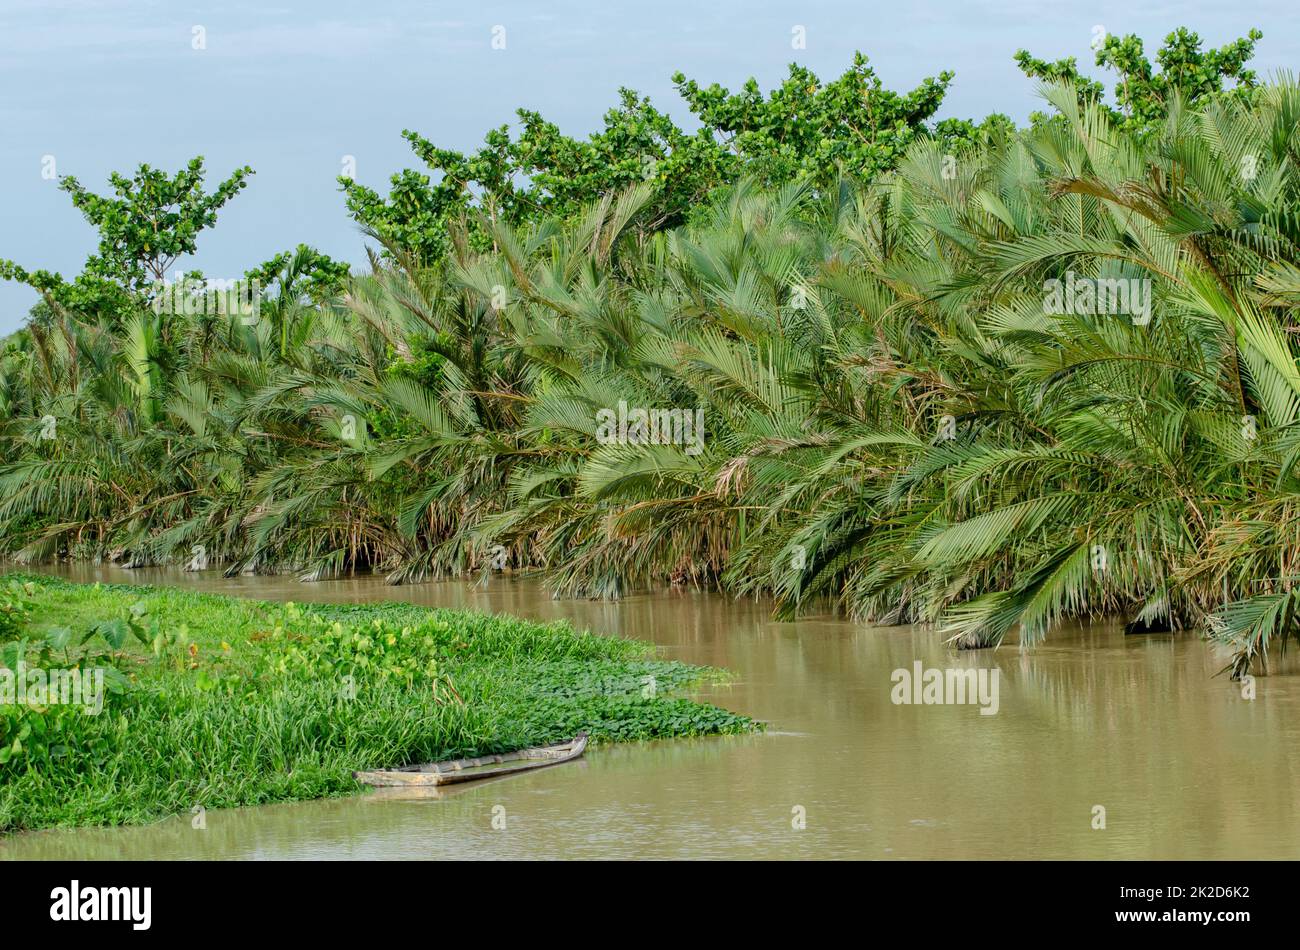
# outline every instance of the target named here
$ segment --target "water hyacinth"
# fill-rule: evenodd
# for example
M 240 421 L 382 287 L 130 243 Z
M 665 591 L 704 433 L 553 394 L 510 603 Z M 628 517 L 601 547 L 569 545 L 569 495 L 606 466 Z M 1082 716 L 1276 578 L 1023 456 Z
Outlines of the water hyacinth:
M 683 696 L 694 683 L 722 678 L 722 672 L 654 659 L 649 644 L 574 631 L 570 626 L 390 604 L 361 607 L 277 605 L 161 588 L 80 585 L 36 577 L 23 580 L 24 636 L 34 643 L 52 629 L 93 630 L 107 617 L 148 618 L 172 645 L 179 641 L 170 633 L 183 625 L 190 631 L 179 664 L 168 649 L 156 654 L 146 639 L 130 638 L 106 656 L 88 639 L 96 663 L 115 663 L 102 712 L 91 716 L 74 706 L 0 705 L 0 761 L 0 832 L 61 825 L 137 823 L 188 812 L 196 805 L 212 808 L 358 793 L 352 771 L 499 752 L 568 739 L 584 729 L 598 742 L 749 732 L 759 726 L 752 720 Z M 50 666 L 50 647 L 28 656 Z M 88 656 L 69 646 L 73 660 Z

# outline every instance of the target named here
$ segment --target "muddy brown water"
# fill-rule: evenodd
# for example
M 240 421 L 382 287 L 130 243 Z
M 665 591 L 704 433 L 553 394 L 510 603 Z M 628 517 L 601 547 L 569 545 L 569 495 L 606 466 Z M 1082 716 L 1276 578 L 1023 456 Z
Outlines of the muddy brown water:
M 773 622 L 765 604 L 692 591 L 669 591 L 608 603 L 552 599 L 541 586 L 527 581 L 445 582 L 391 588 L 375 577 L 302 584 L 292 579 L 78 566 L 57 571 L 75 580 L 166 584 L 270 600 L 337 602 L 399 601 L 506 613 L 537 620 L 568 619 L 581 628 L 653 641 L 665 657 L 729 668 L 736 681 L 700 692 L 698 697 L 769 722 L 767 734 L 599 747 L 577 763 L 450 789 L 437 797 L 413 799 L 370 793 L 344 799 L 207 812 L 199 830 L 188 815 L 147 827 L 47 831 L 0 839 L 0 858 L 116 859 L 781 858 L 949 859 L 978 858 L 1195 859 L 1300 858 L 1300 678 L 1293 661 L 1277 675 L 1258 678 L 1253 701 L 1218 672 L 1225 659 L 1192 635 L 1126 637 L 1116 625 L 1079 625 L 1034 648 L 956 653 L 928 628 L 875 628 L 831 617 Z M 981 716 L 979 705 L 895 705 L 892 674 L 919 661 L 927 668 L 982 667 L 999 670 L 998 712 Z

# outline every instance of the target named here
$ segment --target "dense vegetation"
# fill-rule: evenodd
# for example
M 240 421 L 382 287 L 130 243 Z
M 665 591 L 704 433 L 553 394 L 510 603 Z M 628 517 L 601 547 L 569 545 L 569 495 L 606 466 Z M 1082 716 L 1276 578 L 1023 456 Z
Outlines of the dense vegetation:
M 1245 66 L 1258 34 L 1209 54 L 1180 30 L 1149 64 L 1134 37 L 1106 39 L 1097 60 L 1120 70 L 1114 107 L 1072 63 L 1019 58 L 1027 73 L 1043 78 L 1048 110 L 1018 131 L 1005 121 L 930 125 L 942 88 L 885 96 L 862 64 L 828 87 L 800 71 L 772 97 L 680 84 L 708 128 L 687 141 L 628 98 L 601 135 L 579 144 L 526 115 L 524 144 L 490 138 L 497 155 L 456 156 L 409 136 L 441 181 L 403 172 L 388 199 L 346 183 L 349 208 L 380 242 L 370 273 L 345 278 L 307 247 L 262 269 L 279 287 L 256 319 L 135 310 L 124 316 L 74 309 L 54 293 L 0 361 L 2 543 L 12 556 L 219 563 L 228 571 L 294 569 L 312 578 L 350 570 L 385 570 L 395 583 L 444 572 L 534 568 L 562 595 L 614 596 L 630 588 L 691 581 L 774 598 L 781 612 L 827 597 L 857 618 L 933 622 L 965 647 L 995 644 L 1012 631 L 1034 640 L 1064 617 L 1116 613 L 1149 625 L 1202 628 L 1232 648 L 1237 674 L 1296 630 L 1300 429 L 1295 307 L 1300 297 L 1300 87 L 1286 75 L 1261 85 Z M 706 436 L 699 446 L 601 437 L 600 416 L 623 406 L 701 412 Z M 862 119 L 886 101 L 891 119 L 855 151 L 815 132 L 822 127 L 863 142 Z
M 565 623 L 539 624 L 509 618 L 391 604 L 360 607 L 279 605 L 158 588 L 72 584 L 48 578 L 10 578 L 0 589 L 0 654 L 6 666 L 100 668 L 108 671 L 102 705 L 94 715 L 78 704 L 0 703 L 0 832 L 52 826 L 135 823 L 205 809 L 355 793 L 352 770 L 497 752 L 568 739 L 584 728 L 598 741 L 745 732 L 755 727 L 749 719 L 679 697 L 683 687 L 719 672 L 655 659 L 649 644 L 576 632 Z

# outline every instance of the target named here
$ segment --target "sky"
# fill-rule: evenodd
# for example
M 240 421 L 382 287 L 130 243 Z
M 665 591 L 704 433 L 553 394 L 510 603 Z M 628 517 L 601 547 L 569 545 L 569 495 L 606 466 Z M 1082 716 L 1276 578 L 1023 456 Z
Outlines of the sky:
M 669 79 L 678 68 L 704 85 L 717 82 L 734 90 L 752 75 L 770 90 L 795 60 L 828 80 L 845 71 L 856 49 L 866 54 L 886 86 L 903 92 L 946 69 L 957 74 L 939 117 L 979 118 L 998 110 L 1021 122 L 1038 106 L 1033 82 L 1020 74 L 1011 57 L 1022 47 L 1047 60 L 1072 55 L 1090 66 L 1094 27 L 1142 36 L 1150 56 L 1170 30 L 1185 25 L 1216 47 L 1258 28 L 1264 31 L 1252 66 L 1261 74 L 1300 66 L 1300 6 L 1293 0 L 1076 3 L 1051 0 L 802 0 L 790 3 L 743 0 L 584 0 L 485 0 L 446 2 L 327 0 L 280 2 L 149 0 L 0 0 L 0 257 L 74 277 L 95 245 L 94 233 L 48 174 L 73 175 L 90 190 L 106 191 L 110 171 L 130 171 L 143 162 L 174 172 L 197 154 L 206 158 L 209 189 L 245 163 L 257 172 L 246 189 L 222 210 L 217 227 L 201 236 L 197 255 L 181 265 L 229 279 L 301 241 L 354 264 L 365 262 L 364 240 L 347 214 L 336 180 L 351 155 L 357 180 L 384 192 L 391 173 L 421 166 L 400 135 L 411 128 L 444 147 L 472 151 L 489 128 L 514 122 L 516 108 L 536 109 L 572 136 L 595 131 L 623 85 L 636 89 L 690 128 L 690 116 Z M 19 328 L 36 296 L 30 289 L 0 280 L 0 335 Z M 794 50 L 795 27 L 802 27 L 806 48 Z M 493 35 L 505 37 L 505 49 L 493 49 Z

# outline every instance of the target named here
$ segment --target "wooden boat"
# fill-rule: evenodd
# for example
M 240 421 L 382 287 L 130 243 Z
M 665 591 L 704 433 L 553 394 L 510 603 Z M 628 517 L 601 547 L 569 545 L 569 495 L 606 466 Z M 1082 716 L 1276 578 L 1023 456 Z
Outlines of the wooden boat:
M 589 739 L 585 730 L 569 741 L 549 746 L 529 748 L 509 753 L 414 765 L 391 769 L 353 772 L 354 778 L 365 784 L 380 787 L 412 787 L 445 785 L 506 775 L 560 764 L 582 757 Z

